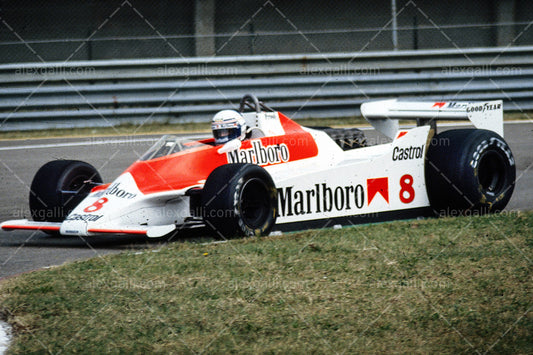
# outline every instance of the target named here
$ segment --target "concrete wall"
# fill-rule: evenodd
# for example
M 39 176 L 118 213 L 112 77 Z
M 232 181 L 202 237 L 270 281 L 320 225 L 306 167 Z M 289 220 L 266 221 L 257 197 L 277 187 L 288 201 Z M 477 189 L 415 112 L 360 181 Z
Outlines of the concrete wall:
M 358 51 L 364 49 L 390 49 L 390 34 L 384 33 L 371 40 L 376 34 L 376 30 L 365 32 L 349 32 L 354 30 L 366 28 L 382 28 L 390 19 L 390 0 L 360 1 L 345 1 L 326 2 L 315 0 L 300 2 L 282 2 L 273 6 L 260 0 L 247 1 L 245 6 L 236 2 L 231 5 L 221 3 L 217 3 L 216 22 L 216 32 L 233 35 L 252 34 L 248 37 L 225 37 L 217 38 L 218 54 L 228 54 L 232 53 L 245 54 L 340 52 L 349 51 Z M 255 35 L 253 34 L 264 33 L 288 32 L 284 35 Z M 347 30 L 339 33 L 339 29 Z
M 121 58 L 176 57 L 182 56 L 337 52 L 393 49 L 391 26 L 391 0 L 360 1 L 344 0 L 329 2 L 310 0 L 300 2 L 252 0 L 225 1 L 217 0 L 174 1 L 168 0 L 139 1 L 91 0 L 77 2 L 65 0 L 49 1 L 5 0 L 0 3 L 0 62 L 54 61 Z M 533 20 L 533 2 L 525 0 L 477 1 L 397 0 L 398 49 L 413 49 L 497 46 L 533 44 L 533 26 L 529 29 L 528 23 Z
M 0 15 L 4 23 L 0 23 L 0 44 L 7 42 L 18 44 L 0 46 L 0 62 L 39 61 L 41 57 L 44 61 L 100 59 L 123 58 L 156 57 L 194 56 L 194 2 L 181 2 L 168 0 L 146 1 L 130 1 L 131 5 L 123 2 L 100 0 L 75 1 L 69 0 L 43 1 L 17 1 L 7 0 L 0 3 Z M 158 35 L 176 34 L 189 36 L 184 38 L 163 40 Z M 65 39 L 93 39 L 86 42 L 60 42 Z M 149 40 L 139 40 L 135 37 L 156 37 Z M 32 43 L 51 39 L 50 43 Z M 114 38 L 133 38 L 130 40 L 114 40 Z M 21 40 L 30 41 L 27 45 Z M 107 38 L 104 42 L 97 39 Z

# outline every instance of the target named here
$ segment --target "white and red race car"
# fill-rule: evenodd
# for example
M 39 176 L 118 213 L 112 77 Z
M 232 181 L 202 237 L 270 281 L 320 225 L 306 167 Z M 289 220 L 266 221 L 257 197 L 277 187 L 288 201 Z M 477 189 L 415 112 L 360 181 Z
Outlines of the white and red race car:
M 224 145 L 215 145 L 213 138 L 186 139 L 171 135 L 164 136 L 138 160 L 111 183 L 103 184 L 99 174 L 91 165 L 80 161 L 60 160 L 47 163 L 36 173 L 31 187 L 30 208 L 33 220 L 14 220 L 1 223 L 2 230 L 39 230 L 54 234 L 85 236 L 108 234 L 137 234 L 161 238 L 184 227 L 207 225 L 222 236 L 239 235 L 265 235 L 274 230 L 300 229 L 442 214 L 484 213 L 502 210 L 510 199 L 515 183 L 515 163 L 510 149 L 503 138 L 503 113 L 501 101 L 481 102 L 405 102 L 390 100 L 364 103 L 361 108 L 362 115 L 379 131 L 391 139 L 389 143 L 367 146 L 362 132 L 356 129 L 310 128 L 304 127 L 261 103 L 252 95 L 245 95 L 240 108 L 248 126 L 263 131 L 263 138 L 230 141 Z M 449 130 L 436 135 L 436 123 L 438 119 L 455 120 L 470 120 L 475 128 Z M 416 119 L 418 126 L 408 129 L 400 129 L 398 119 Z M 253 112 L 244 112 L 247 106 Z

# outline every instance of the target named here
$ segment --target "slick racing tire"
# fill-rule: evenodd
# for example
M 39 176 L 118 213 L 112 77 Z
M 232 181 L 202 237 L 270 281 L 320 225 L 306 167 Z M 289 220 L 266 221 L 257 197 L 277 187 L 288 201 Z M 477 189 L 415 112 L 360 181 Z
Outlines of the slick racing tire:
M 514 189 L 516 170 L 515 163 L 511 150 L 503 138 L 492 131 L 477 129 L 461 129 L 446 131 L 435 136 L 432 140 L 428 150 L 426 165 L 426 177 L 427 191 L 431 206 L 437 215 L 451 215 L 482 214 L 501 211 L 507 204 Z
M 89 180 L 94 183 L 102 183 L 102 179 L 96 169 L 91 165 L 82 161 L 70 160 L 57 160 L 46 163 L 38 170 L 32 181 L 29 199 L 30 210 L 33 220 L 37 221 L 56 222 L 62 222 L 66 217 L 89 193 L 92 185 L 84 183 Z
M 249 164 L 226 164 L 215 169 L 209 176 L 204 186 L 202 194 L 202 207 L 204 222 L 219 236 L 225 238 L 236 236 L 253 236 L 268 235 L 275 224 L 277 212 L 277 191 L 274 183 L 268 172 L 260 166 Z

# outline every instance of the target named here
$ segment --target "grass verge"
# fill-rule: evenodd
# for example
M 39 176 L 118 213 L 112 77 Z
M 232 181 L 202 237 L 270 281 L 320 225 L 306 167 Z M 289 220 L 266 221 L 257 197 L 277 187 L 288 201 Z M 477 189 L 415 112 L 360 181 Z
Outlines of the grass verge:
M 333 352 L 364 353 L 466 353 L 533 353 L 532 276 L 533 244 L 533 212 L 519 212 L 492 216 L 450 218 L 396 222 L 339 229 L 314 230 L 258 239 L 236 239 L 223 244 L 175 243 L 152 251 L 127 253 L 102 257 L 18 276 L 0 284 L 0 299 L 4 313 L 16 331 L 16 337 L 10 349 L 11 353 L 105 352 L 242 353 L 329 353 Z

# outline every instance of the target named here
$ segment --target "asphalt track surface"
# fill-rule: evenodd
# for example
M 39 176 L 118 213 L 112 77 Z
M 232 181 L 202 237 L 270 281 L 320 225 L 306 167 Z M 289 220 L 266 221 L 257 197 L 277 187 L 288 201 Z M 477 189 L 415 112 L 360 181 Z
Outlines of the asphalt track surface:
M 0 141 L 0 221 L 29 217 L 28 197 L 31 182 L 36 171 L 46 162 L 57 159 L 70 159 L 86 161 L 95 166 L 105 182 L 112 181 L 134 161 L 140 157 L 160 136 L 72 138 Z M 144 237 L 137 236 L 73 237 L 51 237 L 42 232 L 24 231 L 0 232 L 0 279 L 33 270 L 62 264 L 66 262 L 102 256 L 106 254 L 157 246 L 165 241 L 154 242 Z M 512 150 L 517 164 L 517 178 L 515 190 L 506 210 L 511 211 L 532 209 L 533 203 L 533 122 L 526 122 L 505 124 L 505 138 Z M 180 235 L 169 242 L 177 242 L 202 236 L 202 230 Z M 373 131 L 366 131 L 369 142 L 379 142 L 382 138 Z

